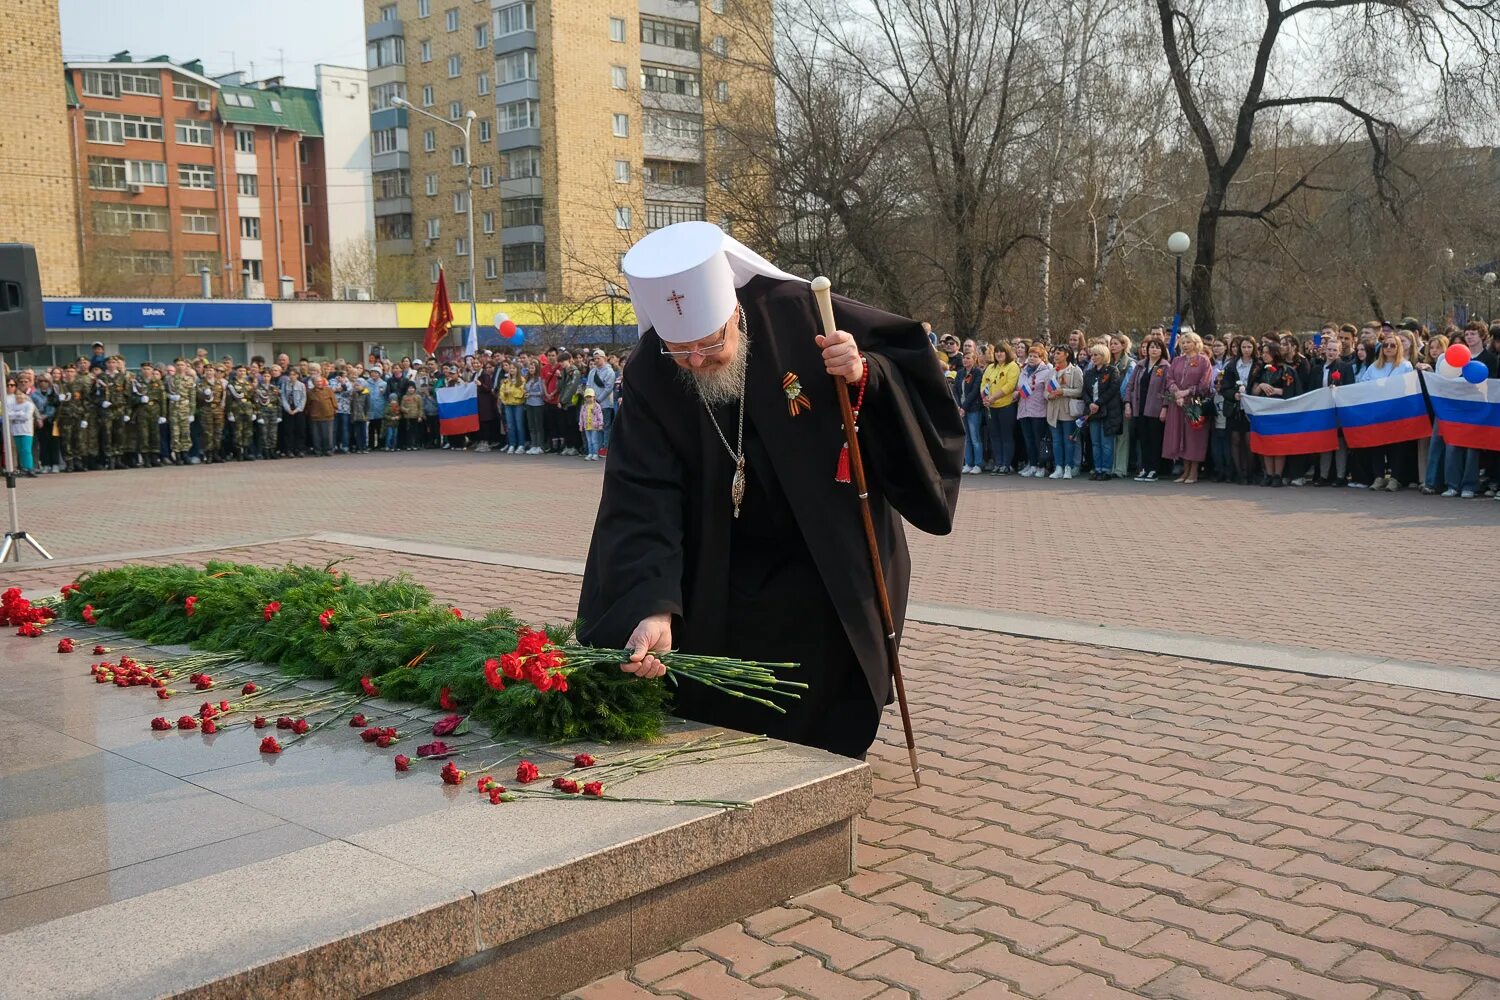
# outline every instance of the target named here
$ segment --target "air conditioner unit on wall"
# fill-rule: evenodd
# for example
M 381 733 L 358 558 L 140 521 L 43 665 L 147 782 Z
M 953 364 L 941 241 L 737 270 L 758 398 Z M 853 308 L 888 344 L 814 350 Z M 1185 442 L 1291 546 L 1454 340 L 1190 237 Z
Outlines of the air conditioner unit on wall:
M 211 110 L 211 102 L 208 100 L 197 100 L 197 108 L 199 111 L 206 112 Z
M 129 183 L 127 187 L 128 192 L 133 195 L 142 193 L 144 189 L 144 185 L 137 183 Z

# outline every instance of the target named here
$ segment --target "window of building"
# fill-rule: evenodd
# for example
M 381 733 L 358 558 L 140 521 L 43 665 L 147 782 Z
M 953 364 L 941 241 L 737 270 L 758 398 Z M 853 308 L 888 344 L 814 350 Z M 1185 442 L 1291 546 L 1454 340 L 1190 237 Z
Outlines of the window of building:
M 163 124 L 160 118 L 95 111 L 85 112 L 85 137 L 88 142 L 107 144 L 122 144 L 127 140 L 161 141 L 163 137 Z
M 308 144 L 304 141 L 299 140 L 297 144 L 298 160 L 300 164 L 305 165 L 309 164 L 309 149 Z
M 450 120 L 455 122 L 459 120 L 463 117 L 463 111 L 461 102 L 455 101 L 450 102 L 449 115 Z
M 728 56 L 728 41 L 726 37 L 721 35 L 717 35 L 712 39 L 711 46 L 711 50 L 713 54 L 722 58 Z
M 263 262 L 259 259 L 247 259 L 242 262 L 242 268 L 249 271 L 250 280 L 258 282 L 263 280 Z
M 621 66 L 611 66 L 611 84 L 614 89 L 623 90 L 627 88 L 627 71 L 625 67 Z
M 126 164 L 127 170 L 127 183 L 151 186 L 166 186 L 166 164 L 162 161 L 128 160 Z
M 203 164 L 178 164 L 179 187 L 184 189 L 207 190 L 213 190 L 216 185 L 214 169 L 211 165 Z
M 657 160 L 647 160 L 642 168 L 647 183 L 681 187 L 690 186 L 695 187 L 702 186 L 701 166 L 694 164 Z
M 435 173 L 429 172 L 424 176 L 425 192 L 428 196 L 435 196 L 437 193 L 437 177 Z
M 463 146 L 453 146 L 450 151 L 450 161 L 453 166 L 461 166 L 465 165 L 465 152 Z
M 497 261 L 495 257 L 491 256 L 485 258 L 484 263 L 485 277 L 488 279 L 494 279 L 498 277 L 498 272 Z
M 253 129 L 247 128 L 236 128 L 234 134 L 236 152 L 253 154 L 255 150 L 255 134 Z
M 617 137 L 628 137 L 629 133 L 629 118 L 628 114 L 621 114 L 617 113 L 612 116 L 613 128 L 613 135 Z
M 700 93 L 700 79 L 698 73 L 692 71 L 652 65 L 642 65 L 641 86 L 645 92 L 697 97 Z
M 432 59 L 430 40 L 422 40 L 420 43 L 420 61 L 423 63 L 429 63 Z
M 455 238 L 455 252 L 456 256 L 463 257 L 468 255 L 468 246 L 465 238 L 460 236 Z M 466 294 L 461 293 L 461 297 L 467 297 Z
M 488 72 L 481 72 L 477 77 L 477 91 L 480 96 L 487 96 L 490 92 L 490 78 Z
M 628 161 L 622 160 L 614 160 L 614 178 L 616 183 L 626 184 L 630 182 L 630 165 Z
M 459 10 L 456 8 L 451 8 L 445 11 L 445 29 L 449 32 L 456 32 L 459 27 Z
M 609 19 L 609 34 L 611 42 L 623 42 L 625 39 L 626 25 L 625 19 L 611 16 Z
M 410 240 L 412 235 L 412 216 L 408 213 L 376 216 L 376 232 L 378 240 Z
M 256 107 L 254 99 L 250 94 L 234 92 L 224 92 L 221 96 L 224 103 L 228 105 L 246 108 L 252 108 Z
M 395 98 L 406 98 L 406 83 L 399 81 L 374 86 L 370 90 L 371 108 L 376 111 L 395 106 L 393 102 Z
M 409 172 L 402 170 L 393 170 L 377 172 L 373 178 L 377 198 L 386 199 L 405 197 L 409 195 L 410 188 L 409 181 Z
M 397 20 L 397 5 L 393 4 L 382 6 L 379 11 L 379 20 L 382 22 L 393 22 Z
M 423 143 L 424 151 L 429 152 L 434 152 L 436 148 L 436 135 L 434 129 L 430 128 L 424 130 Z
M 543 226 L 543 202 L 541 198 L 515 198 L 502 200 L 501 226 L 505 229 L 523 226 Z
M 474 30 L 475 42 L 475 48 L 483 50 L 488 48 L 490 43 L 489 32 L 489 25 L 486 23 L 482 23 L 475 26 Z
M 688 203 L 646 202 L 646 230 L 651 231 L 681 222 L 704 220 L 704 210 L 702 205 Z
M 461 301 L 468 300 L 470 297 L 469 283 L 467 279 L 460 279 L 457 283 L 457 291 L 456 298 Z
M 248 197 L 254 197 L 258 196 L 258 175 L 249 173 L 241 173 L 237 175 L 237 190 L 240 195 Z
M 486 143 L 490 141 L 492 136 L 492 127 L 491 122 L 487 119 L 480 119 L 478 123 L 478 141 L 482 143 Z
M 119 71 L 119 92 L 147 96 L 161 96 L 161 82 L 159 72 L 141 72 Z
M 447 64 L 447 74 L 449 78 L 457 78 L 461 73 L 461 58 L 458 54 L 453 54 L 448 57 Z
M 184 233 L 207 234 L 217 233 L 217 213 L 211 209 L 184 209 L 181 214 Z
M 418 18 L 425 18 L 430 16 L 430 0 L 418 0 L 417 8 L 418 8 Z
M 627 206 L 620 206 L 615 208 L 615 224 L 617 229 L 622 230 L 629 230 L 631 227 L 631 208 Z
M 375 130 L 372 134 L 372 151 L 376 154 L 380 154 L 396 152 L 400 149 L 398 129 L 393 127 L 384 129 Z
M 91 189 L 104 190 L 124 190 L 126 183 L 125 161 L 121 159 L 94 157 L 89 157 L 88 164 L 89 185 Z
M 656 111 L 645 112 L 643 126 L 645 134 L 652 135 L 681 142 L 697 142 L 701 141 L 703 127 L 701 118 L 697 116 Z
M 722 15 L 725 10 L 724 0 L 710 0 L 709 6 L 712 13 Z
M 167 251 L 131 250 L 120 252 L 106 252 L 101 255 L 104 259 L 107 267 L 118 272 L 140 275 L 163 275 L 171 273 L 171 254 Z
M 243 239 L 259 239 L 261 235 L 261 221 L 258 217 L 252 216 L 244 216 L 240 218 L 240 234 Z
M 87 96 L 114 98 L 118 97 L 119 90 L 117 74 L 113 71 L 93 70 L 84 70 L 83 75 L 83 93 Z
M 453 193 L 453 210 L 455 214 L 464 214 L 467 210 L 466 191 L 458 191 Z
M 435 261 L 430 264 L 430 281 L 434 284 L 439 280 L 440 274 L 440 264 Z
M 434 88 L 430 85 L 424 85 L 422 89 L 422 107 L 427 108 L 432 107 L 435 101 L 434 94 Z
M 525 31 L 535 30 L 535 4 L 529 2 L 515 3 L 499 9 L 495 12 L 495 36 L 500 37 Z
M 723 103 L 729 101 L 729 85 L 727 81 L 717 81 L 715 85 L 715 96 L 717 101 Z
M 393 36 L 368 43 L 367 48 L 367 69 L 373 70 L 393 65 L 404 65 L 404 39 L 400 36 Z M 230 95 L 225 95 L 226 103 Z
M 219 271 L 219 255 L 216 251 L 194 250 L 188 250 L 183 253 L 182 258 L 184 266 L 184 273 L 191 275 L 199 275 L 202 269 L 207 268 L 211 276 Z
M 539 124 L 539 105 L 537 101 L 529 100 L 522 100 L 499 105 L 498 112 L 499 131 L 503 133 L 526 128 L 536 128 Z
M 432 240 L 437 240 L 440 236 L 440 220 L 436 218 L 428 218 L 426 224 L 427 239 Z
M 94 206 L 95 231 L 108 234 L 124 234 L 132 231 L 151 232 L 167 232 L 169 225 L 169 212 L 164 206 L 136 206 L 123 203 L 101 203 Z
M 493 186 L 494 180 L 494 173 L 493 168 L 489 165 L 484 165 L 479 168 L 479 179 L 481 187 L 487 188 Z
M 699 47 L 699 33 L 697 25 L 689 22 L 672 21 L 648 17 L 642 17 L 640 21 L 640 42 L 696 52 Z
M 486 235 L 495 233 L 495 224 L 493 211 L 486 211 L 482 213 L 482 230 Z
M 496 60 L 496 79 L 498 84 L 506 84 L 522 80 L 533 80 L 538 79 L 536 53 L 533 49 L 521 49 L 503 55 Z
M 313 227 L 309 224 L 304 224 L 303 229 L 303 243 L 310 246 L 313 242 Z
M 532 178 L 538 178 L 542 176 L 540 165 L 540 149 L 536 147 L 527 147 L 509 151 L 501 154 L 501 177 L 505 180 Z
M 523 272 L 545 271 L 544 243 L 524 243 L 505 247 L 502 251 L 502 262 L 504 270 L 507 274 Z
M 196 82 L 173 79 L 173 97 L 180 100 L 193 101 L 206 100 L 209 96 L 209 89 L 203 85 Z
M 175 135 L 177 143 L 184 144 L 206 146 L 212 145 L 212 124 L 207 121 L 188 119 L 177 119 L 175 126 Z

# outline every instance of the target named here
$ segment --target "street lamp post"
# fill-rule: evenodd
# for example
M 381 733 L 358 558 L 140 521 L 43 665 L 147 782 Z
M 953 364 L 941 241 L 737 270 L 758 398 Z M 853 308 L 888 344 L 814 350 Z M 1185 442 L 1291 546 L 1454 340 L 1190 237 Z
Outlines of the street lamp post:
M 394 97 L 391 103 L 461 131 L 464 139 L 464 156 L 466 176 L 467 240 L 469 279 L 469 300 L 471 315 L 471 328 L 477 330 L 477 285 L 475 273 L 475 262 L 477 251 L 474 240 L 473 165 L 471 147 L 471 127 L 478 115 L 472 108 L 466 113 L 462 125 L 416 107 L 404 98 Z
M 1174 324 L 1180 325 L 1182 312 L 1181 299 L 1181 270 L 1182 256 L 1187 252 L 1191 245 L 1191 241 L 1188 235 L 1180 230 L 1171 234 L 1167 241 L 1167 250 L 1176 257 L 1176 269 L 1174 303 Z

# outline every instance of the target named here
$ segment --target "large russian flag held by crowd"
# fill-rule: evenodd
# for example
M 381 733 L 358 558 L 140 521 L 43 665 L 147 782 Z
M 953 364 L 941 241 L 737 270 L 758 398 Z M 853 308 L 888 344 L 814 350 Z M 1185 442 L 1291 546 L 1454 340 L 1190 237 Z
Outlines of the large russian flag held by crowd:
M 1245 395 L 1241 401 L 1250 422 L 1250 447 L 1254 453 L 1266 456 L 1283 456 L 1309 454 L 1337 450 L 1337 425 L 1332 388 L 1321 388 L 1289 399 L 1250 395 Z
M 1461 378 L 1449 378 L 1424 372 L 1423 377 L 1437 422 L 1438 430 L 1445 443 L 1452 446 L 1500 451 L 1500 380 L 1490 379 L 1474 385 Z
M 477 399 L 477 383 L 467 382 L 452 386 L 439 387 L 436 391 L 440 424 L 440 433 L 445 436 L 472 433 L 478 433 L 479 421 Z
M 1386 378 L 1337 387 L 1333 390 L 1338 425 L 1342 428 L 1347 446 L 1355 448 L 1377 447 L 1425 438 L 1431 434 L 1431 425 L 1418 373 L 1413 371 Z

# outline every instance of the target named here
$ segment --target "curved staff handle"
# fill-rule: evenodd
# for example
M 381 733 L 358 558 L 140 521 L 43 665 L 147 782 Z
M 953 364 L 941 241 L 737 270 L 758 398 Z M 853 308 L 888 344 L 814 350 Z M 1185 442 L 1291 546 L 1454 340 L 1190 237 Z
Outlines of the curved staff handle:
M 842 379 L 834 377 L 836 397 L 839 403 L 850 463 L 851 479 L 859 500 L 871 568 L 893 681 L 897 696 L 914 783 L 921 787 L 920 770 L 917 763 L 914 735 L 899 657 L 899 644 L 868 498 L 867 483 L 860 450 L 856 423 L 846 385 Z M 825 276 L 817 276 L 810 284 L 819 312 L 824 336 L 831 335 L 837 331 L 831 300 L 831 282 Z

